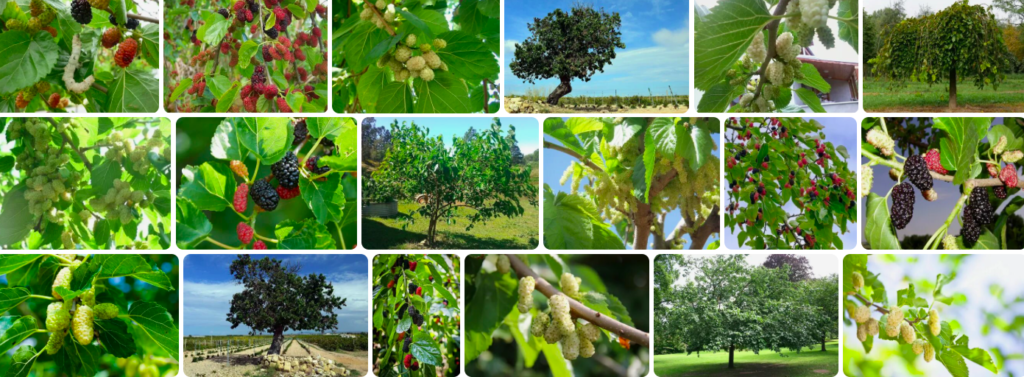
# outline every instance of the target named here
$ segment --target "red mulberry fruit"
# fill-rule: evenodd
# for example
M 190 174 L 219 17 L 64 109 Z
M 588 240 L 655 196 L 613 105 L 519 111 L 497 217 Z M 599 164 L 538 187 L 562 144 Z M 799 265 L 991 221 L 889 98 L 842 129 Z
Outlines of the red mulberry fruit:
M 121 40 L 122 35 L 119 28 L 114 27 L 112 28 L 108 28 L 102 35 L 101 41 L 104 48 L 112 48 L 122 41 Z
M 939 149 L 931 149 L 925 154 L 924 159 L 926 162 L 929 169 L 936 172 L 940 174 L 948 174 L 948 170 L 943 167 L 941 163 L 941 155 Z
M 249 244 L 252 240 L 254 233 L 253 229 L 247 224 L 243 222 L 239 222 L 237 226 L 236 230 L 238 238 L 243 244 Z
M 912 219 L 915 199 L 914 190 L 913 186 L 908 182 L 904 182 L 895 186 L 892 192 L 892 198 L 893 204 L 890 212 L 890 216 L 893 226 L 897 229 L 904 229 Z
M 277 186 L 276 190 L 281 199 L 286 200 L 291 199 L 300 195 L 301 191 L 299 187 L 291 188 L 292 189 L 285 188 L 281 186 Z
M 233 204 L 235 211 L 241 213 L 245 212 L 247 208 L 248 194 L 249 189 L 247 183 L 242 183 L 238 185 L 238 186 L 234 195 Z
M 290 113 L 292 112 L 292 110 L 286 101 L 284 97 L 278 97 L 276 100 L 278 107 L 281 112 Z
M 267 248 L 266 244 L 261 240 L 258 240 L 254 243 L 253 248 L 255 250 L 266 250 Z
M 1012 164 L 1006 164 L 1002 169 L 999 175 L 1000 180 L 1003 182 L 1005 186 L 1009 188 L 1013 188 L 1017 187 L 1018 183 L 1018 177 L 1015 166 Z
M 137 53 L 138 43 L 135 39 L 129 38 L 122 42 L 119 47 L 114 56 L 114 60 L 117 65 L 125 69 L 134 59 Z

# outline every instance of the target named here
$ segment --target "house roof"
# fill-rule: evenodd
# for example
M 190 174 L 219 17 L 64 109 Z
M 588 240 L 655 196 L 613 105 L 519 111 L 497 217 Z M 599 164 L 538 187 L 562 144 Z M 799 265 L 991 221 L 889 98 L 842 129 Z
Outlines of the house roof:
M 858 63 L 854 62 L 847 62 L 828 60 L 802 56 L 797 58 L 803 62 L 811 64 L 817 69 L 823 78 L 827 79 L 842 80 L 846 80 L 851 78 L 856 79 L 858 75 Z

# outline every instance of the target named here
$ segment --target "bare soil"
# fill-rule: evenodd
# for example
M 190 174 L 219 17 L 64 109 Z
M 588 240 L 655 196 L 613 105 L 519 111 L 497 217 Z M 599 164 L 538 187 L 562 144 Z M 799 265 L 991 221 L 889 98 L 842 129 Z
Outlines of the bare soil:
M 268 350 L 269 345 L 230 354 L 230 365 L 229 358 L 225 356 L 210 357 L 198 362 L 193 361 L 193 353 L 185 353 L 183 371 L 187 377 L 240 377 L 255 376 L 263 373 L 259 367 L 260 357 L 252 357 L 255 353 Z M 367 351 L 351 352 L 330 352 L 313 345 L 295 340 L 293 345 L 284 344 L 285 349 L 284 356 L 297 357 L 314 356 L 318 354 L 322 357 L 332 360 L 350 371 L 350 376 L 363 376 L 367 374 L 368 366 L 368 355 Z M 307 352 L 299 343 L 305 344 L 312 352 Z

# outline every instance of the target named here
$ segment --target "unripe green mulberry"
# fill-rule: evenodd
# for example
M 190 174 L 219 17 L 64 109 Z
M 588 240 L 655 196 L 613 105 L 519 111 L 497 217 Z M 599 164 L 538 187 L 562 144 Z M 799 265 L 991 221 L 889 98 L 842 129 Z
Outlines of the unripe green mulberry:
M 572 320 L 570 312 L 570 307 L 567 296 L 560 294 L 549 297 L 549 304 L 551 311 L 552 318 L 551 319 L 556 328 L 557 328 L 561 331 L 563 335 L 575 332 L 575 326 Z
M 993 153 L 997 155 L 999 155 L 1003 153 L 1007 144 L 1007 139 L 1005 135 L 1002 135 L 998 140 L 993 149 Z
M 1018 150 L 1016 151 L 1008 151 L 1003 153 L 1002 156 L 1003 161 L 1009 163 L 1015 163 L 1024 158 L 1024 152 Z
M 394 58 L 398 61 L 404 63 L 408 61 L 412 56 L 412 50 L 407 47 L 403 46 L 399 46 L 395 51 Z
M 903 320 L 903 312 L 899 307 L 895 306 L 890 306 L 888 316 L 887 314 L 886 331 L 888 336 L 894 337 L 900 334 L 900 327 Z
M 433 40 L 433 48 L 436 50 L 444 49 L 447 45 L 446 41 L 438 38 Z
M 535 315 L 531 323 L 531 327 L 530 332 L 534 337 L 540 337 L 544 336 L 545 330 L 549 327 L 547 326 L 550 321 L 550 315 L 546 312 L 542 312 Z
M 58 331 L 56 332 L 51 332 L 49 338 L 45 347 L 47 354 L 52 355 L 56 354 L 62 346 L 64 341 L 64 337 L 66 336 L 66 332 L 62 331 Z
M 96 306 L 95 295 L 95 285 L 88 290 L 83 293 L 80 297 L 82 304 L 92 308 Z
M 861 289 L 864 285 L 864 279 L 862 275 L 858 272 L 853 272 L 851 276 L 852 284 L 854 289 L 857 290 Z
M 579 294 L 580 279 L 578 279 L 571 273 L 566 272 L 561 275 L 560 280 L 560 288 L 562 292 L 566 295 L 570 297 L 577 297 Z
M 384 0 L 377 0 L 375 3 L 376 8 L 381 9 L 382 9 L 386 8 L 387 4 L 388 3 Z
M 591 323 L 580 324 L 579 328 L 582 338 L 592 342 L 598 340 L 600 336 L 600 332 L 599 328 L 595 325 Z
M 535 279 L 531 276 L 527 276 L 520 279 L 518 289 L 518 301 L 517 308 L 520 313 L 527 313 L 532 307 L 533 303 L 532 294 L 535 288 Z
M 119 308 L 115 304 L 109 303 L 104 303 L 95 306 L 94 314 L 96 319 L 106 320 L 114 318 L 119 315 Z
M 912 345 L 913 352 L 919 356 L 922 352 L 923 353 L 926 341 L 922 339 L 917 339 L 919 340 L 914 341 Z
M 87 345 L 92 343 L 94 333 L 93 329 L 94 319 L 94 314 L 92 309 L 88 306 L 83 305 L 78 307 L 73 319 L 72 328 L 72 332 L 77 342 L 82 345 Z
M 409 58 L 406 62 L 406 67 L 412 71 L 420 71 L 426 67 L 426 63 L 425 59 L 421 56 L 416 56 Z
M 561 341 L 562 354 L 565 359 L 570 361 L 575 360 L 579 356 L 580 352 L 580 340 L 578 334 L 575 332 L 565 334 Z
M 868 319 L 870 319 L 870 308 L 866 306 L 857 306 L 854 310 L 852 314 L 854 319 L 856 323 L 861 324 L 867 322 Z
M 947 250 L 957 250 L 958 248 L 955 237 L 949 234 L 947 234 L 943 239 L 942 244 L 944 249 Z
M 549 322 L 544 331 L 543 337 L 545 341 L 549 344 L 554 344 L 562 339 L 563 335 L 561 329 L 557 324 Z
M 592 357 L 595 353 L 595 348 L 592 342 L 582 337 L 582 333 L 579 338 L 580 346 L 579 352 L 579 356 L 584 358 L 588 358 Z
M 66 308 L 64 303 L 60 301 L 56 301 L 49 304 L 47 308 L 47 315 L 45 323 L 47 330 L 53 333 L 66 329 L 70 323 L 71 315 Z
M 399 82 L 403 82 L 407 80 L 410 76 L 410 72 L 408 69 L 402 68 L 402 69 L 396 72 L 395 75 L 395 81 Z
M 785 86 L 787 85 L 786 81 L 785 64 L 776 60 L 772 60 L 769 64 L 766 70 L 766 75 L 769 81 L 773 84 L 779 86 Z
M 502 274 L 507 274 L 510 270 L 510 262 L 507 256 L 503 254 L 499 254 L 496 263 L 497 271 Z
M 934 348 L 931 344 L 931 343 L 926 342 L 924 346 L 924 358 L 926 362 L 929 362 L 933 360 L 935 356 L 935 352 Z
M 913 342 L 916 338 L 916 333 L 913 328 L 913 326 L 906 322 L 902 322 L 900 328 L 901 336 L 904 342 L 909 344 Z
M 753 63 L 757 63 L 759 64 L 765 60 L 767 53 L 764 41 L 764 37 L 763 33 L 758 32 L 754 36 L 753 40 L 746 50 L 746 57 Z
M 868 164 L 861 165 L 860 195 L 860 197 L 866 197 L 870 193 L 873 183 L 873 171 Z
M 928 324 L 929 330 L 933 336 L 938 336 L 941 331 L 941 324 L 940 317 L 936 309 L 931 309 L 929 312 Z
M 72 276 L 72 272 L 70 268 L 64 266 L 58 273 L 53 283 L 52 288 L 52 296 L 57 299 L 62 299 L 55 289 L 58 287 L 62 287 L 70 289 L 71 280 Z
M 417 46 L 417 36 L 414 34 L 410 34 L 406 37 L 405 42 L 406 46 L 412 48 Z
M 63 248 L 68 250 L 73 249 L 75 248 L 75 244 L 72 237 L 72 233 L 70 231 L 66 231 L 62 233 L 61 238 Z

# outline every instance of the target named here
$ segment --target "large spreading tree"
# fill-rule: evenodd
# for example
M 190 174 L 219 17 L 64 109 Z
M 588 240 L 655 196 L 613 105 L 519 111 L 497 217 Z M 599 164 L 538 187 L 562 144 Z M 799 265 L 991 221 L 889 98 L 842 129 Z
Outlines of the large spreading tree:
M 391 126 L 392 144 L 378 170 L 373 173 L 372 180 L 379 185 L 377 189 L 392 192 L 400 199 L 411 199 L 421 204 L 417 212 L 430 221 L 424 245 L 432 248 L 435 244 L 439 220 L 453 217 L 457 208 L 469 208 L 476 211 L 469 220 L 469 229 L 477 222 L 500 216 L 522 216 L 525 211 L 520 200 L 526 198 L 535 206 L 537 189 L 532 183 L 530 166 L 516 165 L 513 148 L 516 144 L 515 127 L 510 125 L 508 133 L 503 131 L 500 119 L 494 118 L 490 127 L 477 131 L 476 136 L 469 139 L 454 137 L 450 146 L 446 146 L 442 136 L 430 136 L 429 129 L 417 125 L 394 122 Z
M 736 350 L 748 350 L 758 354 L 762 349 L 780 353 L 784 347 L 794 351 L 815 345 L 825 336 L 834 336 L 838 331 L 837 276 L 823 278 L 826 287 L 829 281 L 832 285 L 831 310 L 827 305 L 828 290 L 813 280 L 806 282 L 790 282 L 788 266 L 773 268 L 748 265 L 745 255 L 719 255 L 710 257 L 658 256 L 655 266 L 656 331 L 662 331 L 659 337 L 673 344 L 656 348 L 657 353 L 690 353 L 705 351 L 725 351 L 729 353 L 729 368 L 733 368 Z M 676 284 L 677 276 L 694 276 L 682 284 Z M 827 331 L 829 322 L 833 331 Z
M 266 332 L 274 335 L 268 354 L 280 354 L 285 331 L 301 331 L 305 330 L 324 331 L 336 329 L 338 322 L 335 310 L 341 310 L 346 304 L 347 299 L 334 296 L 333 286 L 323 274 L 298 275 L 299 266 L 285 264 L 280 260 L 265 257 L 257 260 L 248 255 L 243 254 L 233 261 L 229 270 L 236 280 L 246 288 L 233 296 L 227 319 L 232 325 L 232 329 L 242 325 L 248 326 L 253 334 Z
M 955 3 L 947 8 L 934 14 L 904 20 L 894 27 L 880 47 L 876 58 L 872 60 L 874 73 L 890 81 L 890 88 L 894 90 L 904 87 L 908 81 L 918 81 L 930 84 L 948 81 L 949 107 L 954 110 L 957 106 L 957 80 L 972 79 L 979 89 L 991 84 L 994 89 L 1005 77 L 1005 72 L 1011 68 L 1010 63 L 1006 58 L 1008 52 L 999 23 L 989 9 L 980 5 L 969 5 L 967 0 Z
M 533 84 L 535 80 L 558 78 L 560 83 L 547 98 L 546 102 L 551 105 L 557 105 L 560 99 L 572 91 L 571 82 L 574 78 L 588 82 L 594 74 L 602 71 L 616 56 L 615 48 L 624 49 L 625 45 L 621 40 L 621 20 L 618 12 L 608 13 L 601 9 L 594 9 L 591 5 L 574 5 L 570 13 L 557 8 L 542 19 L 536 18 L 528 27 L 532 35 L 523 42 L 516 45 L 514 58 L 510 65 L 513 75 Z

